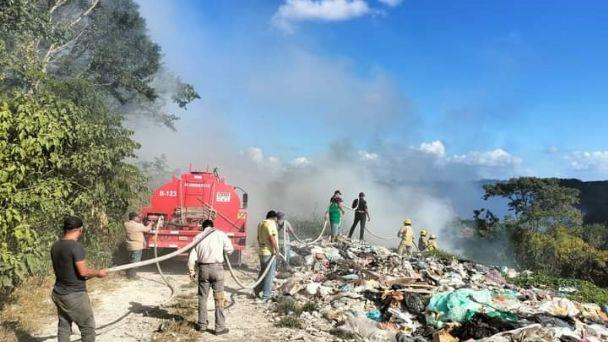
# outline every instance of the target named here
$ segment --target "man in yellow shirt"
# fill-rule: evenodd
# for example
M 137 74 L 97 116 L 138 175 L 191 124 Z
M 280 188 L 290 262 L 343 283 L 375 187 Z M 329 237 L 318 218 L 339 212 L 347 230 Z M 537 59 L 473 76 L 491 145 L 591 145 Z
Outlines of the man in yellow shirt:
M 270 267 L 270 268 L 264 279 L 254 290 L 254 295 L 257 299 L 263 290 L 262 302 L 267 303 L 270 301 L 272 293 L 272 288 L 276 270 L 276 260 L 274 260 L 270 266 L 269 264 L 273 256 L 277 256 L 279 250 L 277 224 L 277 214 L 273 209 L 267 213 L 266 218 L 258 225 L 257 236 L 259 248 L 260 268 L 260 278 L 268 266 Z
M 129 255 L 130 263 L 133 263 L 141 261 L 142 255 L 142 251 L 144 247 L 145 238 L 143 233 L 151 230 L 152 223 L 151 222 L 146 226 L 142 224 L 140 215 L 132 211 L 129 215 L 129 221 L 124 223 L 126 234 L 126 244 Z M 136 271 L 134 268 L 127 270 L 127 277 L 131 279 L 137 279 Z

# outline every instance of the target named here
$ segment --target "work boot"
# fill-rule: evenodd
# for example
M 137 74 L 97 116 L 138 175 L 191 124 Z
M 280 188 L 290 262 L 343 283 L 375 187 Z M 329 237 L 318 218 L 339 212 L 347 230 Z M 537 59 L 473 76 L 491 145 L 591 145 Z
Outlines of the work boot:
M 224 329 L 219 331 L 216 330 L 214 333 L 214 335 L 222 335 L 227 334 L 229 333 L 229 329 L 227 328 Z

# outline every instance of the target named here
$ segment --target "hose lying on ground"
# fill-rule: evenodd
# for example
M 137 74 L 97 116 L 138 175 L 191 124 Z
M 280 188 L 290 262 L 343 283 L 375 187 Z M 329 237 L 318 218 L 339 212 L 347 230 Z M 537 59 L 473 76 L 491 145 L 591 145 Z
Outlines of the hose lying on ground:
M 246 285 L 241 282 L 236 276 L 233 269 L 228 257 L 225 253 L 224 257 L 226 261 L 229 271 L 231 275 L 237 284 L 243 289 L 253 289 L 259 285 L 261 283 L 268 273 L 271 267 L 276 261 L 276 255 L 273 255 L 266 267 L 266 268 L 262 274 L 253 285 Z M 280 254 L 278 255 L 283 258 L 285 257 Z

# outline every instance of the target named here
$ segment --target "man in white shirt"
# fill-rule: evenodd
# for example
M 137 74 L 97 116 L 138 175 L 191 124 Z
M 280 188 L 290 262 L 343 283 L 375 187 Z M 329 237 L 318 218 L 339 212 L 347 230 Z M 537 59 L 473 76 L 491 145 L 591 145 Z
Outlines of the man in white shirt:
M 223 232 L 213 228 L 213 222 L 210 220 L 205 220 L 202 224 L 202 231 L 211 230 L 204 239 L 193 248 L 189 254 L 188 265 L 190 276 L 193 280 L 196 274 L 195 265 L 198 270 L 198 314 L 197 331 L 206 331 L 208 326 L 207 315 L 207 300 L 210 286 L 213 289 L 215 305 L 215 328 L 214 335 L 221 335 L 229 332 L 225 325 L 224 307 L 225 303 L 224 284 L 224 271 L 223 267 L 224 253 L 230 254 L 233 250 L 233 246 L 227 235 Z

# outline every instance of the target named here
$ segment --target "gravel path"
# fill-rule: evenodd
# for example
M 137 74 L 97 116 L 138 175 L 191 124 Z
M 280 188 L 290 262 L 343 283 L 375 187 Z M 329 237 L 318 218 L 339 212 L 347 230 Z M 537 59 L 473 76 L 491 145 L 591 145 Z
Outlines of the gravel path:
M 120 275 L 113 275 L 104 281 L 116 282 L 111 290 L 90 290 L 90 296 L 94 304 L 94 309 L 98 330 L 97 341 L 163 341 L 168 339 L 176 341 L 233 341 L 238 340 L 261 341 L 294 340 L 313 341 L 313 337 L 302 331 L 274 327 L 268 306 L 256 304 L 248 296 L 249 292 L 237 291 L 238 287 L 226 270 L 226 288 L 229 306 L 226 311 L 227 323 L 231 333 L 217 337 L 209 333 L 202 333 L 192 330 L 196 315 L 196 286 L 185 273 L 186 267 L 186 257 L 181 256 L 161 264 L 164 273 L 175 286 L 177 290 L 175 298 L 164 307 L 160 306 L 170 295 L 170 290 L 162 281 L 154 266 L 138 270 L 139 280 L 129 280 Z M 34 341 L 56 340 L 56 317 L 48 317 L 39 332 L 34 335 Z M 249 267 L 236 271 L 243 282 L 250 283 L 257 277 L 255 269 L 257 256 L 249 254 L 244 256 L 245 264 Z M 175 320 L 183 322 L 180 329 L 172 330 L 176 327 L 170 323 Z M 78 328 L 74 325 L 73 341 L 79 340 Z M 210 327 L 214 327 L 213 312 L 209 312 Z M 213 299 L 210 293 L 208 308 L 213 309 Z M 182 309 L 176 314 L 175 305 Z

